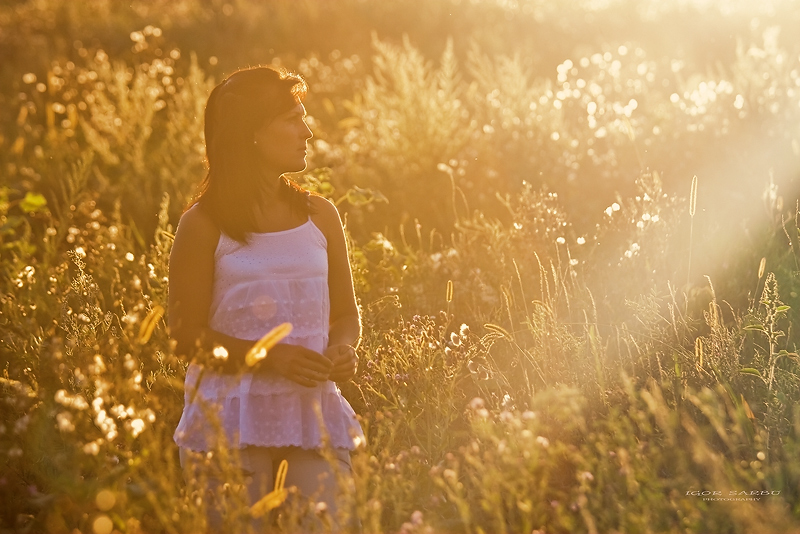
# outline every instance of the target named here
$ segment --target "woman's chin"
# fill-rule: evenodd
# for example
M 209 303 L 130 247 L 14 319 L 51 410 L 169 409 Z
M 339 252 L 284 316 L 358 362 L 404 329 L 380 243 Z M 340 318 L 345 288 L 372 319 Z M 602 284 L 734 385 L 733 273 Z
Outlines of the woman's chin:
M 276 165 L 270 167 L 276 169 L 282 168 L 279 174 L 291 174 L 301 172 L 307 169 L 308 165 L 304 157 L 302 160 L 297 160 L 291 163 L 285 162 L 281 165 Z
M 295 173 L 305 171 L 308 167 L 308 165 L 304 158 L 301 164 L 296 165 L 292 170 L 286 171 L 288 173 Z

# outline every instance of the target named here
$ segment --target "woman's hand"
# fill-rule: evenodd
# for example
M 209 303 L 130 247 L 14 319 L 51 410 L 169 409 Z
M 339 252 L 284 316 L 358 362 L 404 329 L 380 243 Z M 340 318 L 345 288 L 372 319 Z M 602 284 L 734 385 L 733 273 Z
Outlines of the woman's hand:
M 264 362 L 266 368 L 286 378 L 306 387 L 312 387 L 333 378 L 329 378 L 333 365 L 329 358 L 314 351 L 298 345 L 279 344 L 269 351 Z
M 339 344 L 341 345 L 330 345 L 322 354 L 331 360 L 332 366 L 329 376 L 329 380 L 336 382 L 345 382 L 353 378 L 356 374 L 358 361 L 356 356 L 355 349 L 349 345 Z

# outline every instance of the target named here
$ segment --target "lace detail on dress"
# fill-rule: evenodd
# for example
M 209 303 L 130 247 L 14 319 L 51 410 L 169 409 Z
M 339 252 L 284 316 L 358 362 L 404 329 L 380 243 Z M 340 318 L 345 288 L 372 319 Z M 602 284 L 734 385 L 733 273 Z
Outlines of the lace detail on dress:
M 327 244 L 324 236 L 310 219 L 305 224 L 283 232 L 252 234 L 246 246 L 222 234 L 215 253 L 215 274 L 209 324 L 212 329 L 240 339 L 257 340 L 277 325 L 288 321 L 293 327 L 292 332 L 283 342 L 302 346 L 321 353 L 326 346 L 330 312 L 328 281 Z M 186 373 L 185 408 L 174 437 L 177 445 L 195 450 L 207 450 L 214 447 L 215 427 L 223 430 L 229 444 L 239 447 L 249 445 L 273 447 L 294 445 L 306 448 L 319 448 L 322 444 L 320 427 L 315 406 L 319 407 L 326 430 L 334 447 L 354 449 L 354 438 L 363 439 L 363 433 L 354 413 L 335 383 L 329 381 L 314 388 L 307 388 L 279 376 L 266 374 L 225 375 L 206 370 L 197 389 L 201 367 L 192 363 Z

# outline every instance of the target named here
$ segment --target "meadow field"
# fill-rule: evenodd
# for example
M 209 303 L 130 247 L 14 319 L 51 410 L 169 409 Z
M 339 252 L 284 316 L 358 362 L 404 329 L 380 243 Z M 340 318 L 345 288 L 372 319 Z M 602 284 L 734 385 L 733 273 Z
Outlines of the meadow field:
M 204 174 L 203 109 L 213 85 L 240 66 L 275 63 L 302 74 L 309 83 L 310 167 L 292 179 L 335 202 L 345 222 L 364 328 L 357 377 L 340 388 L 361 419 L 366 439 L 353 454 L 354 481 L 342 480 L 341 518 L 294 493 L 270 512 L 271 532 L 330 531 L 333 519 L 367 533 L 800 533 L 800 3 L 795 0 L 268 0 L 4 0 L 0 13 L 0 532 L 191 533 L 207 531 L 203 480 L 184 480 L 172 435 L 183 409 L 185 361 L 175 355 L 167 329 L 168 260 L 175 228 Z M 249 532 L 252 511 L 242 497 L 236 450 L 223 448 L 201 459 L 227 480 L 225 532 Z

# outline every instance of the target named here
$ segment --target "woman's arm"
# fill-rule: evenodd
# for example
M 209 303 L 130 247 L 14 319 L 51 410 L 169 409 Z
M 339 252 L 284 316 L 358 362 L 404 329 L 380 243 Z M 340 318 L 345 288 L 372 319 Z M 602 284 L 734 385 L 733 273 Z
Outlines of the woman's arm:
M 176 342 L 176 354 L 193 359 L 199 349 L 211 349 L 213 345 L 206 331 L 208 324 L 214 273 L 214 254 L 219 238 L 219 230 L 197 204 L 183 214 L 179 222 L 170 256 L 169 267 L 169 277 L 168 322 L 171 336 Z
M 328 346 L 324 352 L 333 363 L 330 379 L 339 382 L 347 381 L 355 375 L 357 364 L 355 349 L 360 340 L 361 332 L 360 312 L 357 305 L 344 230 L 336 207 L 329 201 L 322 197 L 312 196 L 312 202 L 317 211 L 315 218 L 319 221 L 327 240 L 328 260 L 329 268 L 328 281 L 330 300 L 330 321 Z
M 170 256 L 169 277 L 169 333 L 176 342 L 176 353 L 191 360 L 200 352 L 210 351 L 216 346 L 224 346 L 228 354 L 227 360 L 221 366 L 223 371 L 233 373 L 240 371 L 245 365 L 245 356 L 255 342 L 232 337 L 213 330 L 208 326 L 214 274 L 214 255 L 219 238 L 219 231 L 210 219 L 200 210 L 199 206 L 194 206 L 181 217 Z M 277 344 L 260 367 L 264 371 L 278 373 L 296 382 L 309 387 L 327 379 L 332 365 L 329 359 L 313 351 L 295 345 Z

